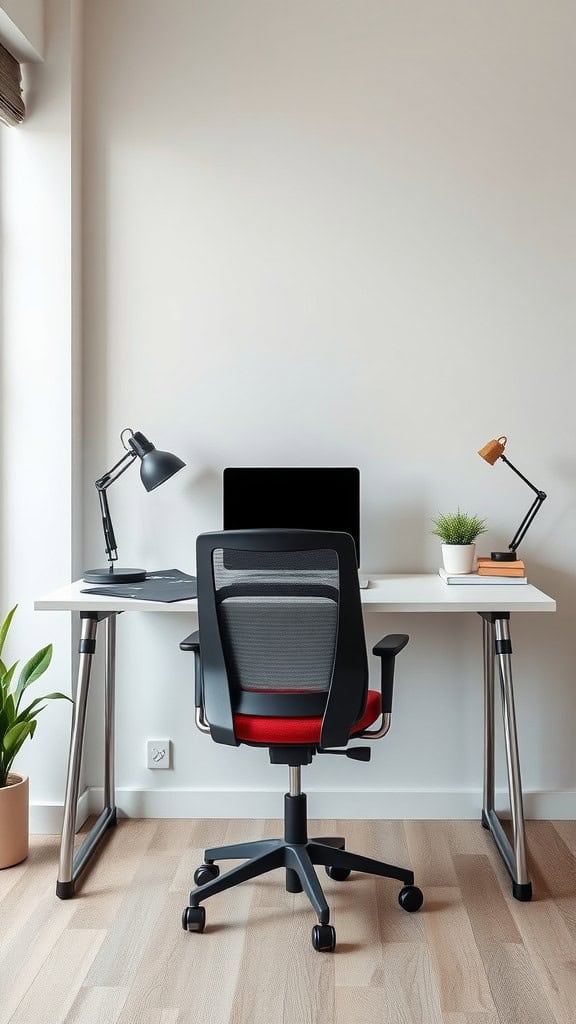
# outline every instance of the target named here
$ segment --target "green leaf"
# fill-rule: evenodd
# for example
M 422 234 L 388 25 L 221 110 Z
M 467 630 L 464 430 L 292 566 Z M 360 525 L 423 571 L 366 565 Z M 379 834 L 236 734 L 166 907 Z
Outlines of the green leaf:
M 9 723 L 13 723 L 16 716 L 16 713 L 14 701 L 12 694 L 7 694 L 4 701 L 4 709 L 6 713 L 7 717 Z
M 0 679 L 0 691 L 3 689 L 5 695 L 7 696 L 9 691 L 9 687 L 16 668 L 19 662 L 15 662 L 9 669 L 5 670 L 4 674 Z
M 22 694 L 25 689 L 41 675 L 45 672 L 49 665 L 52 657 L 52 645 L 50 644 L 36 652 L 24 666 L 20 674 L 16 690 L 16 703 L 18 707 Z
M 4 738 L 3 746 L 6 753 L 14 757 L 16 752 L 18 751 L 24 740 L 29 734 L 33 735 L 36 725 L 36 721 L 31 722 L 25 722 L 17 723 L 8 730 Z
M 22 729 L 20 733 L 14 740 L 9 753 L 6 753 L 5 759 L 6 770 L 8 772 L 20 749 L 28 736 L 33 737 L 37 726 L 37 721 L 35 720 L 28 723 L 23 723 L 18 727 Z
M 18 606 L 16 605 L 9 611 L 5 619 L 0 628 L 0 655 L 2 652 L 3 646 L 14 615 Z
M 35 717 L 41 709 L 33 710 L 43 701 L 61 699 L 67 700 L 73 703 L 72 699 L 68 696 L 59 692 L 54 692 L 37 698 L 21 712 L 17 715 L 16 722 L 20 722 L 25 720 L 33 713 Z

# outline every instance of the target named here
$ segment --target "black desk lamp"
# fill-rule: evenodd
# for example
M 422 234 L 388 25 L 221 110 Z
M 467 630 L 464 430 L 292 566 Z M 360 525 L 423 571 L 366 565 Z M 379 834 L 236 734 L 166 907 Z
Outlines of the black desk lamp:
M 114 569 L 113 563 L 118 559 L 117 546 L 110 514 L 106 492 L 109 486 L 124 473 L 137 457 L 141 459 L 140 474 L 142 482 L 147 491 L 151 491 L 167 480 L 186 465 L 181 459 L 168 452 L 157 450 L 142 433 L 126 428 L 121 432 L 120 439 L 127 452 L 111 469 L 95 482 L 100 504 L 109 567 L 86 571 L 83 576 L 84 582 L 100 584 L 129 583 L 143 581 L 146 576 L 146 570 L 130 568 Z M 129 435 L 126 444 L 125 435 Z
M 509 461 L 503 453 L 507 440 L 506 435 L 497 439 L 493 439 L 481 448 L 478 454 L 492 466 L 499 457 L 535 492 L 536 497 L 517 530 L 508 547 L 508 552 L 491 552 L 491 559 L 495 561 L 515 561 L 517 557 L 517 549 L 533 520 L 541 505 L 547 496 L 545 492 L 538 489 Z

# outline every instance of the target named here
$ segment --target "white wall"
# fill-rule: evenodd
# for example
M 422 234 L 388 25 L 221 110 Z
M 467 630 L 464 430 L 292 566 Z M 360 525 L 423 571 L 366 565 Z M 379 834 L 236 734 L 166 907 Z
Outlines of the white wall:
M 120 456 L 119 431 L 128 424 L 185 458 L 189 468 L 148 496 L 132 470 L 109 495 L 124 564 L 194 568 L 194 537 L 220 523 L 220 473 L 227 464 L 358 464 L 362 470 L 364 568 L 375 571 L 436 569 L 439 549 L 429 532 L 431 514 L 458 505 L 489 517 L 485 550 L 507 543 L 531 496 L 502 464 L 490 469 L 474 452 L 491 436 L 508 433 L 510 458 L 550 494 L 523 547 L 532 580 L 559 599 L 557 616 L 518 616 L 512 627 L 525 786 L 535 795 L 527 805 L 534 813 L 576 814 L 572 637 L 574 616 L 574 286 L 573 6 L 567 0 L 415 3 L 252 0 L 127 0 L 85 5 L 83 100 L 77 79 L 79 0 L 49 0 L 46 65 L 27 80 L 30 119 L 18 132 L 2 134 L 3 286 L 1 603 L 22 602 L 14 655 L 52 638 L 57 650 L 52 684 L 69 686 L 71 639 L 68 616 L 31 612 L 32 598 L 78 571 L 76 531 L 84 525 L 83 565 L 104 560 L 93 480 Z M 393 732 L 375 748 L 371 766 L 318 758 L 307 777 L 313 814 L 476 814 L 481 777 L 480 623 L 473 616 L 368 616 L 369 642 L 386 631 L 410 631 L 411 643 L 400 659 Z M 134 613 L 119 619 L 118 781 L 121 807 L 158 813 L 277 814 L 285 774 L 257 750 L 218 747 L 192 728 L 192 666 L 176 645 L 193 622 Z M 31 772 L 34 804 L 62 802 L 68 709 L 51 707 L 20 764 Z M 96 684 L 90 713 L 87 784 L 101 785 L 101 688 Z M 170 736 L 174 742 L 174 771 L 157 775 L 144 769 L 145 739 Z M 83 386 L 75 333 L 82 291 L 75 262 L 83 223 Z M 76 188 L 80 112 L 84 142 L 81 208 Z M 80 398 L 84 406 L 84 443 L 76 422 Z M 83 518 L 74 492 L 83 476 Z
M 187 460 L 188 468 L 159 491 L 146 496 L 134 470 L 110 494 L 123 563 L 193 569 L 195 534 L 220 525 L 220 473 L 227 464 L 358 464 L 362 470 L 364 567 L 368 570 L 436 570 L 440 551 L 429 531 L 431 514 L 459 506 L 487 516 L 492 529 L 483 548 L 505 545 L 530 502 L 530 492 L 501 464 L 491 469 L 474 453 L 489 437 L 507 433 L 510 458 L 550 494 L 523 547 L 532 581 L 559 598 L 557 616 L 519 616 L 513 626 L 524 775 L 527 790 L 575 790 L 573 657 L 574 495 L 574 116 L 573 5 L 567 1 L 500 0 L 480 5 L 444 0 L 434 3 L 200 0 L 196 3 L 106 0 L 87 9 L 85 40 L 85 562 L 103 561 L 93 480 L 119 456 L 119 430 L 129 424 Z M 481 778 L 481 710 L 480 621 L 472 617 L 388 616 L 368 620 L 370 640 L 387 630 L 407 630 L 413 638 L 399 665 L 394 729 L 367 767 L 318 758 L 309 785 L 323 789 L 446 790 L 448 813 L 476 807 Z M 119 622 L 118 785 L 135 790 L 284 787 L 283 770 L 269 768 L 261 751 L 218 748 L 192 729 L 192 666 L 176 645 L 192 623 L 132 615 Z M 175 746 L 175 771 L 157 776 L 144 768 L 145 739 L 170 735 Z M 138 801 L 124 791 L 125 805 L 207 811 L 202 796 Z M 99 738 L 90 749 L 89 782 L 100 783 Z M 404 808 L 439 807 L 436 797 L 403 804 Z M 235 813 L 241 804 L 225 799 L 213 805 Z M 326 799 L 313 805 L 318 813 L 335 806 Z M 376 809 L 394 809 L 392 797 Z M 350 814 L 355 799 L 339 804 Z
M 73 330 L 78 308 L 72 285 L 77 254 L 73 242 L 77 228 L 72 229 L 73 184 L 76 164 L 73 89 L 76 71 L 72 63 L 75 0 L 49 0 L 46 62 L 23 67 L 28 116 L 23 128 L 0 130 L 1 288 L 0 429 L 0 618 L 13 604 L 20 604 L 6 649 L 8 659 L 25 661 L 39 647 L 52 641 L 55 655 L 49 672 L 36 685 L 36 695 L 56 690 L 70 692 L 72 638 L 70 615 L 33 613 L 33 599 L 53 588 L 56 581 L 77 574 L 78 514 L 73 516 L 79 473 L 73 474 L 74 447 L 80 436 L 77 338 Z M 42 713 L 34 740 L 24 745 L 16 766 L 30 775 L 33 828 L 53 827 L 53 809 L 62 805 L 71 705 L 54 701 Z
M 0 39 L 5 47 L 20 61 L 35 61 L 43 58 L 44 50 L 44 0 L 2 0 L 0 7 Z

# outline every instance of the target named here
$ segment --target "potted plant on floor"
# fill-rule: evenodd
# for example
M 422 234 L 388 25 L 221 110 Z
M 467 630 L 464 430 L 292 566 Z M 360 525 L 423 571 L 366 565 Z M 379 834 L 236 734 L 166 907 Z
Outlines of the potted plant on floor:
M 14 760 L 27 737 L 34 735 L 37 724 L 37 716 L 45 706 L 45 701 L 56 699 L 71 699 L 62 693 L 54 692 L 27 703 L 27 688 L 47 670 L 52 657 L 52 644 L 44 647 L 31 657 L 22 668 L 15 685 L 13 684 L 18 662 L 7 668 L 2 659 L 2 651 L 17 605 L 8 614 L 0 627 L 0 868 L 9 867 L 25 859 L 28 853 L 28 777 L 11 771 Z
M 431 532 L 442 540 L 442 553 L 444 568 L 449 574 L 460 575 L 473 572 L 475 561 L 475 542 L 477 537 L 486 531 L 486 521 L 474 515 L 470 515 L 459 510 L 457 512 L 440 514 L 433 520 L 434 528 Z

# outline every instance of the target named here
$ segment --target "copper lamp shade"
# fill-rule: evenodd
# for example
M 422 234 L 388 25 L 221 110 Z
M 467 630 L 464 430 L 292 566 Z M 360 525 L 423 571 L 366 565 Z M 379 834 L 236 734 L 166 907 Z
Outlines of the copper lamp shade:
M 497 439 L 492 439 L 479 450 L 478 453 L 482 458 L 490 464 L 494 465 L 497 459 L 503 454 L 507 440 L 507 436 L 502 436 Z

